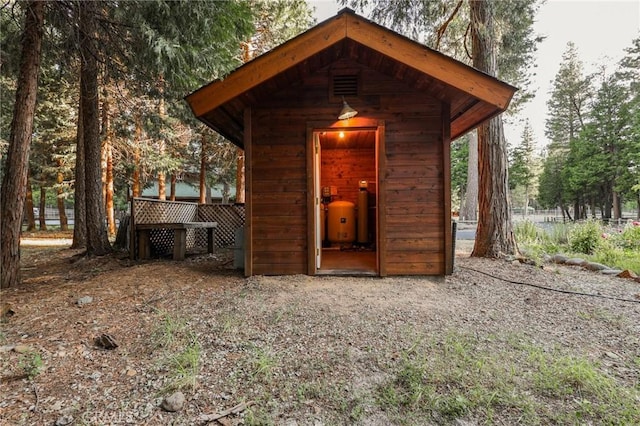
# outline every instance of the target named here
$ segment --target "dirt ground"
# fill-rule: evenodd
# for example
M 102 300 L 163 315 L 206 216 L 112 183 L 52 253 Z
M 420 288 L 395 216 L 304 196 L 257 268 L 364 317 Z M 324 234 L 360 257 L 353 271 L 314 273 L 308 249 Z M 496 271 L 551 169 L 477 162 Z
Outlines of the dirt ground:
M 545 348 L 555 348 L 599 362 L 609 375 L 625 385 L 638 388 L 640 346 L 640 283 L 560 265 L 531 266 L 502 260 L 469 259 L 470 243 L 458 243 L 455 273 L 447 278 L 421 277 L 362 278 L 290 276 L 245 278 L 232 268 L 231 252 L 189 256 L 183 263 L 165 259 L 133 262 L 120 252 L 103 258 L 87 258 L 63 245 L 69 241 L 23 241 L 21 286 L 1 291 L 3 311 L 0 345 L 1 382 L 0 425 L 30 424 L 204 424 L 200 416 L 223 411 L 242 403 L 252 402 L 221 420 L 222 424 L 404 424 L 374 401 L 375 388 L 388 379 L 405 352 L 420 340 L 458 333 L 471 336 L 515 336 Z M 196 348 L 199 362 L 189 382 L 175 383 L 181 368 L 175 355 L 184 353 L 183 347 Z M 159 408 L 164 397 L 180 387 L 186 398 L 183 409 L 173 413 Z M 119 347 L 110 350 L 100 347 L 94 339 L 104 333 L 112 337 Z M 484 424 L 488 419 L 472 414 L 455 419 L 456 424 Z M 511 424 L 513 412 L 494 412 L 491 423 Z M 449 423 L 434 418 L 409 424 Z M 522 283 L 548 287 L 566 292 L 562 293 L 529 286 Z M 580 292 L 612 298 L 575 295 L 567 292 Z

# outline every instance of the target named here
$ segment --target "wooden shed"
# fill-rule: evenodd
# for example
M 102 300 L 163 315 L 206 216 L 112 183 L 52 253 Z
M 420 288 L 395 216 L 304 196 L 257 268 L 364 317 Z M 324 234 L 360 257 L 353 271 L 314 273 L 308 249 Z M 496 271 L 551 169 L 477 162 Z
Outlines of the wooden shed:
M 186 98 L 197 118 L 245 150 L 246 220 L 244 231 L 244 270 L 246 275 L 328 274 L 373 275 L 449 275 L 454 267 L 450 198 L 450 142 L 506 109 L 516 89 L 509 85 L 346 10 L 233 71 L 226 78 L 209 83 Z M 338 119 L 344 107 L 357 113 Z

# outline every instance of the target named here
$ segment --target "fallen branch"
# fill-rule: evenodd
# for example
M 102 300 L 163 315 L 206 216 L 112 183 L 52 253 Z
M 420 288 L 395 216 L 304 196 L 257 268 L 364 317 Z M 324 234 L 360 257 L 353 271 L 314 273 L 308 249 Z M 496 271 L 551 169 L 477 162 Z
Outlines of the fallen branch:
M 238 414 L 246 409 L 255 403 L 253 401 L 249 401 L 244 403 L 239 404 L 231 408 L 218 413 L 212 414 L 207 414 L 201 415 L 198 419 L 198 421 L 203 422 L 211 422 L 222 418 L 227 416 L 231 414 Z
M 34 412 L 37 412 L 38 408 L 39 400 L 39 396 L 36 384 L 34 380 L 31 381 L 35 397 Z

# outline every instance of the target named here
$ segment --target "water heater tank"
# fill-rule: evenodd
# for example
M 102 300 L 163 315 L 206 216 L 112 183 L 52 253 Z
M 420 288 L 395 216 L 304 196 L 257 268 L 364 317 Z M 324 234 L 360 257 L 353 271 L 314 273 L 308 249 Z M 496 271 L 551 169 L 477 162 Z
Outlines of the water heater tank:
M 344 201 L 333 201 L 328 206 L 328 238 L 331 243 L 351 243 L 355 241 L 356 228 L 355 213 L 355 206 L 352 202 Z

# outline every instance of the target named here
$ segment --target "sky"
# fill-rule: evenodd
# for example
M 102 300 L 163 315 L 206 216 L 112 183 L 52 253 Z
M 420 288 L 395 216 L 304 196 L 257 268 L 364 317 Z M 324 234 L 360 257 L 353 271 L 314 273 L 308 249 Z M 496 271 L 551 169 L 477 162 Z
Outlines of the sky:
M 536 96 L 511 123 L 505 123 L 505 133 L 508 141 L 512 146 L 519 143 L 525 119 L 530 121 L 537 147 L 542 149 L 547 143 L 544 132 L 547 109 L 546 105 L 552 85 L 568 43 L 573 42 L 584 65 L 585 75 L 596 72 L 602 64 L 613 70 L 616 64 L 625 54 L 624 49 L 631 46 L 632 40 L 640 36 L 640 0 L 548 0 L 540 9 L 534 25 L 535 33 L 547 37 L 538 47 L 535 74 L 531 88 Z M 316 8 L 316 18 L 320 22 L 336 14 L 342 7 L 336 4 L 335 0 L 308 0 L 309 4 Z

